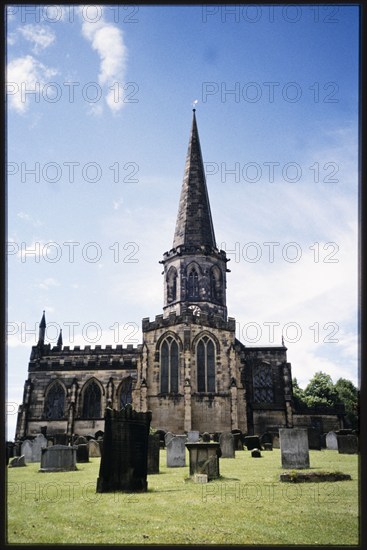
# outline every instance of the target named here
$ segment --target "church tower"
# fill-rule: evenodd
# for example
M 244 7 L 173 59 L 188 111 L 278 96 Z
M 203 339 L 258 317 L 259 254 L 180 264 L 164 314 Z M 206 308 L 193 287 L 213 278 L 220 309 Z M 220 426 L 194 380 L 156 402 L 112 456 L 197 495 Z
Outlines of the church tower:
M 163 255 L 164 295 L 163 315 L 156 315 L 155 321 L 143 319 L 143 343 L 137 371 L 137 379 L 133 393 L 134 406 L 141 411 L 152 410 L 152 427 L 179 433 L 195 430 L 212 432 L 238 428 L 247 430 L 244 390 L 241 384 L 240 359 L 235 350 L 235 319 L 227 318 L 226 295 L 226 277 L 228 260 L 224 251 L 217 250 L 195 112 L 194 108 L 191 130 L 172 248 Z

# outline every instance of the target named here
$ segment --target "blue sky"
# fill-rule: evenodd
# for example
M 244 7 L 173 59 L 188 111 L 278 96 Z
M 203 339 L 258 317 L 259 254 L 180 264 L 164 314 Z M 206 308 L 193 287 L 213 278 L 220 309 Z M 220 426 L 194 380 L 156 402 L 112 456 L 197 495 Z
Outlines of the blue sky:
M 17 406 L 21 403 L 31 346 L 35 344 L 43 308 L 46 312 L 48 341 L 55 343 L 61 326 L 65 345 L 137 344 L 141 342 L 141 319 L 163 313 L 162 254 L 171 248 L 191 122 L 193 100 L 197 100 L 197 117 L 217 244 L 228 252 L 230 272 L 227 279 L 228 314 L 237 320 L 237 337 L 247 345 L 280 345 L 283 334 L 293 375 L 303 388 L 318 369 L 329 373 L 335 382 L 340 376 L 358 382 L 358 8 L 354 6 L 235 6 L 232 14 L 227 6 L 125 6 L 113 7 L 89 6 L 26 7 L 10 6 L 8 18 L 8 350 L 8 437 L 13 439 Z

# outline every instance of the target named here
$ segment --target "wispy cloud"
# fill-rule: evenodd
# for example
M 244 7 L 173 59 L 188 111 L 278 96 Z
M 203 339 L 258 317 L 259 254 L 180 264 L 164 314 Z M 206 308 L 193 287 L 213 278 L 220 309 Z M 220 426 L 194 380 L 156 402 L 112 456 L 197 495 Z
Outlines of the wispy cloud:
M 56 287 L 60 286 L 60 283 L 55 279 L 51 277 L 45 279 L 37 285 L 38 287 L 39 288 L 43 290 L 48 290 L 52 287 Z
M 121 89 L 125 74 L 127 50 L 123 40 L 123 32 L 116 26 L 107 22 L 101 17 L 99 21 L 95 22 L 87 21 L 83 18 L 82 27 L 82 35 L 91 43 L 92 49 L 96 51 L 100 59 L 100 69 L 98 77 L 99 84 L 104 88 L 106 94 L 105 99 L 108 106 L 112 112 L 118 112 L 124 105 L 122 98 Z M 82 10 L 82 5 L 79 10 Z
M 38 227 L 43 225 L 43 223 L 39 220 L 34 219 L 33 217 L 28 214 L 24 212 L 19 212 L 18 214 L 17 212 L 17 217 L 24 221 L 29 223 L 35 227 Z
M 24 39 L 28 41 L 33 45 L 32 49 L 33 53 L 38 54 L 49 46 L 54 43 L 56 36 L 54 32 L 49 27 L 42 25 L 27 24 L 22 26 L 17 29 Z
M 42 86 L 44 86 L 48 79 L 56 75 L 58 71 L 45 65 L 30 55 L 14 59 L 7 65 L 7 87 L 8 99 L 10 107 L 20 113 L 25 113 L 29 107 L 29 95 L 25 92 L 33 90 L 39 93 Z

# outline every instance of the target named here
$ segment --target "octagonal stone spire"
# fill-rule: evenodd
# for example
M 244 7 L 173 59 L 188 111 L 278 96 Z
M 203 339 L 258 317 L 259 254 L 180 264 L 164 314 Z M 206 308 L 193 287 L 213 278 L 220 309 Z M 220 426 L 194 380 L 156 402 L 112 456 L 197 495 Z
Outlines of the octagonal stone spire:
M 215 238 L 207 189 L 201 150 L 195 114 L 195 109 L 193 109 L 193 118 L 190 138 L 180 199 L 173 244 L 173 248 L 180 246 L 200 246 L 204 245 L 212 248 L 216 248 Z

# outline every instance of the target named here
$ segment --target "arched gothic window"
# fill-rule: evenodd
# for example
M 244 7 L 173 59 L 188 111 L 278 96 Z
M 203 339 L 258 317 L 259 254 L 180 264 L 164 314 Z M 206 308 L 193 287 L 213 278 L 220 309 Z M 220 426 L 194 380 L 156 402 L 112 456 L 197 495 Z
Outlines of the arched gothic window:
M 59 382 L 54 382 L 47 393 L 45 401 L 44 410 L 45 418 L 49 420 L 56 420 L 64 418 L 65 396 L 65 391 L 63 387 Z
M 254 401 L 259 402 L 268 403 L 273 402 L 274 398 L 273 382 L 272 378 L 272 374 L 270 365 L 263 364 L 259 364 L 254 366 L 253 371 L 253 381 Z
M 178 344 L 170 335 L 161 343 L 160 354 L 160 389 L 161 393 L 178 393 L 178 375 L 179 353 Z
M 216 300 L 217 301 L 221 301 L 222 299 L 222 275 L 220 269 L 215 266 L 211 269 L 210 274 L 210 281 L 211 295 L 212 299 Z
M 82 416 L 85 418 L 101 418 L 101 391 L 99 386 L 93 379 L 86 387 L 83 393 L 83 405 Z
M 198 392 L 215 393 L 215 347 L 213 342 L 209 337 L 205 336 L 200 339 L 197 345 L 196 352 L 197 376 L 197 382 Z
M 199 297 L 199 285 L 198 274 L 195 268 L 192 268 L 189 273 L 188 280 L 188 299 L 198 299 Z
M 177 272 L 175 268 L 171 267 L 168 272 L 167 277 L 167 301 L 168 303 L 172 302 L 176 300 L 177 292 Z
M 123 408 L 128 404 L 132 403 L 132 377 L 128 377 L 122 381 L 120 388 L 120 409 Z

